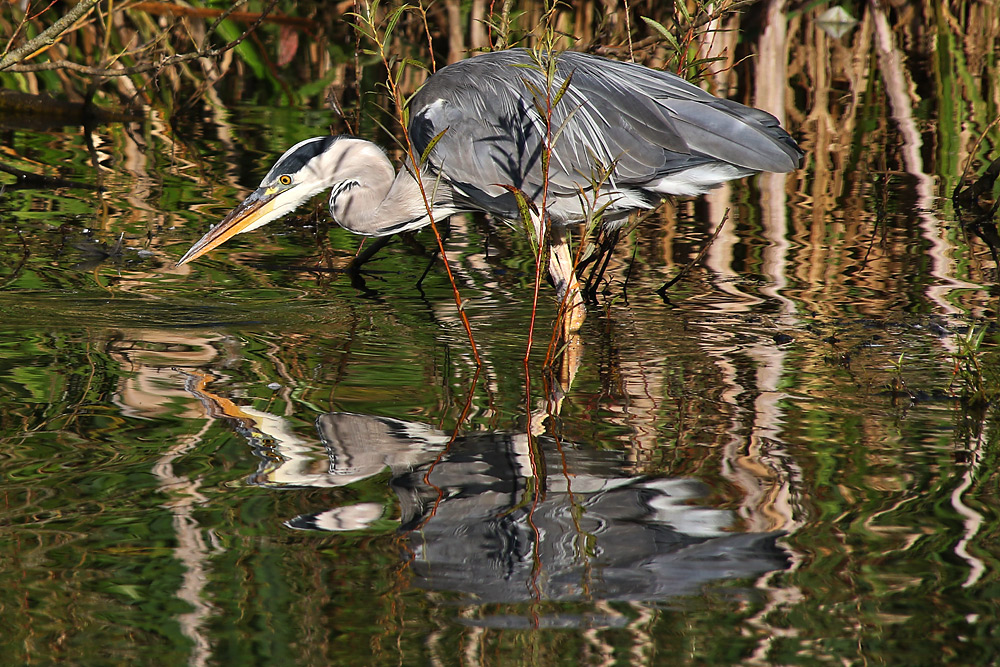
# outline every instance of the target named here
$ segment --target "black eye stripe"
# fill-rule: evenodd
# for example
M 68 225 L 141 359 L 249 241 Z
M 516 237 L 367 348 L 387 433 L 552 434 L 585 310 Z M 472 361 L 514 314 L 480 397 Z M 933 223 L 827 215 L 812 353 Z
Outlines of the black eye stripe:
M 340 136 L 329 136 L 308 140 L 294 150 L 283 155 L 272 168 L 265 178 L 263 182 L 274 182 L 280 175 L 295 174 L 310 161 L 327 150 L 331 144 L 338 140 Z

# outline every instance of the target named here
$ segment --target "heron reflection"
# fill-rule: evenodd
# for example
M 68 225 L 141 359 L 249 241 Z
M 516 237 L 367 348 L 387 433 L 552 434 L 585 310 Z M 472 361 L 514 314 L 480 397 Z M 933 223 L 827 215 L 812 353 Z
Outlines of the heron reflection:
M 298 442 L 286 448 L 281 437 L 272 438 L 271 455 L 263 456 L 252 484 L 289 487 L 343 486 L 390 470 L 390 484 L 399 503 L 398 520 L 415 584 L 426 589 L 460 593 L 468 602 L 523 602 L 540 598 L 559 602 L 586 599 L 651 601 L 694 593 L 708 583 L 753 576 L 787 567 L 788 557 L 777 541 L 781 533 L 735 533 L 736 517 L 728 510 L 700 504 L 710 489 L 695 479 L 628 475 L 621 453 L 582 447 L 543 436 L 534 439 L 534 457 L 527 435 L 514 433 L 473 433 L 451 440 L 446 433 L 418 423 L 347 413 L 330 413 L 319 416 L 316 425 L 324 456 Z M 368 502 L 322 509 L 287 520 L 286 525 L 299 530 L 362 531 L 397 514 L 394 508 Z

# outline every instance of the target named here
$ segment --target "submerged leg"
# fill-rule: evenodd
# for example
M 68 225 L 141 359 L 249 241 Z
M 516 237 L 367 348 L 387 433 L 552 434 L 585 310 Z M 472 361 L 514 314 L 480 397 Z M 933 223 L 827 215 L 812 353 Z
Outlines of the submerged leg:
M 348 265 L 347 269 L 348 273 L 356 273 L 360 270 L 361 266 L 370 260 L 377 252 L 391 241 L 394 235 L 388 235 L 386 236 L 374 237 L 370 242 L 366 243 L 364 247 Z
M 363 248 L 347 266 L 346 271 L 351 283 L 354 288 L 367 293 L 369 292 L 365 280 L 361 274 L 361 267 L 368 261 L 382 248 L 389 243 L 393 235 L 376 237 L 370 242 L 365 244 Z
M 441 254 L 441 247 L 435 247 L 432 252 L 430 261 L 420 277 L 416 283 L 417 288 L 421 286 L 435 262 Z M 441 246 L 450 237 L 451 229 L 451 217 L 444 219 L 443 224 L 439 223 L 439 227 L 441 227 L 440 234 Z M 447 262 L 447 257 L 442 257 L 444 262 Z
M 620 236 L 620 227 L 611 231 L 605 230 L 599 245 L 600 251 L 596 253 L 597 257 L 597 261 L 587 280 L 585 291 L 586 296 L 591 302 L 596 303 L 597 299 L 597 293 L 611 258 Z

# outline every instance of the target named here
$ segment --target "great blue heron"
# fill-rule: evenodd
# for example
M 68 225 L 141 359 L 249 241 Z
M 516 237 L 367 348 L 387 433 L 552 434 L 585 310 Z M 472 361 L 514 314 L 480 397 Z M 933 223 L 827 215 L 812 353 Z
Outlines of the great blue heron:
M 503 219 L 519 219 L 518 192 L 545 212 L 532 214 L 535 231 L 551 235 L 550 274 L 560 295 L 579 290 L 564 233 L 564 226 L 599 215 L 607 230 L 619 228 L 631 211 L 656 207 L 665 195 L 698 195 L 726 181 L 763 171 L 787 172 L 797 168 L 804 154 L 771 114 L 710 94 L 677 76 L 638 65 L 575 52 L 558 53 L 554 79 L 545 77 L 546 56 L 534 57 L 524 48 L 482 54 L 447 66 L 431 76 L 409 103 L 409 135 L 418 160 L 431 145 L 417 180 L 412 162 L 396 173 L 384 151 L 371 142 L 349 136 L 326 136 L 303 140 L 285 152 L 250 196 L 184 254 L 179 265 L 193 260 L 237 234 L 255 229 L 291 212 L 318 193 L 332 188 L 328 207 L 338 225 L 357 234 L 380 237 L 416 229 L 459 212 L 484 211 Z M 549 111 L 544 110 L 547 89 L 552 101 L 569 78 L 564 94 Z

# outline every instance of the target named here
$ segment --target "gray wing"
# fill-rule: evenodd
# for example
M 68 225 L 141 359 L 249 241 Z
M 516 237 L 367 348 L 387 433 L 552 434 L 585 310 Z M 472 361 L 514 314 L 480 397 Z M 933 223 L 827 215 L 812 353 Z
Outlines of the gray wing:
M 713 96 L 677 76 L 636 65 L 568 51 L 558 56 L 555 89 L 571 74 L 570 86 L 553 111 L 552 128 L 563 128 L 554 145 L 549 170 L 549 194 L 575 197 L 581 188 L 588 189 L 601 169 L 615 165 L 611 186 L 640 189 L 667 175 L 704 164 L 727 163 L 747 171 L 785 172 L 796 168 L 803 154 L 771 114 Z M 511 195 L 501 185 L 517 186 L 533 199 L 539 199 L 543 186 L 542 151 L 545 133 L 544 119 L 537 112 L 527 80 L 538 90 L 545 91 L 545 75 L 533 66 L 527 52 L 521 49 L 484 54 L 445 67 L 429 79 L 410 102 L 410 134 L 419 156 L 438 133 L 445 132 L 428 157 L 431 167 L 452 182 L 457 199 L 468 198 L 467 203 L 506 216 L 516 212 Z

